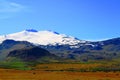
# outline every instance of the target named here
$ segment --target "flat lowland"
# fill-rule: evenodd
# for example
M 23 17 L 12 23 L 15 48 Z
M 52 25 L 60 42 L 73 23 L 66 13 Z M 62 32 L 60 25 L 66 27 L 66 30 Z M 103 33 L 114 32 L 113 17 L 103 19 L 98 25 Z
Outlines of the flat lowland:
M 37 70 L 26 70 L 28 71 L 21 70 L 5 69 L 0 69 L 0 80 L 120 80 L 120 72 L 76 72 L 60 71 L 43 71 L 39 70 L 41 71 Z
M 99 64 L 91 64 L 93 65 L 89 64 L 40 64 L 36 66 L 35 66 L 33 70 L 24 70 L 8 69 L 2 69 L 1 67 L 0 72 L 0 80 L 120 80 L 120 72 L 118 71 L 112 71 L 106 72 L 102 71 L 90 72 L 81 72 L 78 70 L 84 68 L 86 69 L 94 67 L 92 66 L 96 67 L 101 65 Z

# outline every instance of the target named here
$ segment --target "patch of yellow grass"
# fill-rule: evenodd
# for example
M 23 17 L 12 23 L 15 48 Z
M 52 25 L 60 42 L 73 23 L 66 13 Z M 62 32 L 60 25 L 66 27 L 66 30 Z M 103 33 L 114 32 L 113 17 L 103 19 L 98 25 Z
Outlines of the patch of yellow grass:
M 63 70 L 70 69 L 74 69 L 78 70 L 82 68 L 83 69 L 88 69 L 97 67 L 101 65 L 102 64 L 97 63 L 91 64 L 59 64 L 56 63 L 52 64 L 41 64 L 36 66 L 35 68 L 41 70 Z
M 53 72 L 49 71 L 33 70 L 26 71 L 18 70 L 2 69 L 0 69 L 0 80 L 120 80 L 120 72 L 107 72 L 109 73 L 103 72 L 64 72 L 66 71 L 60 72 L 55 71 Z

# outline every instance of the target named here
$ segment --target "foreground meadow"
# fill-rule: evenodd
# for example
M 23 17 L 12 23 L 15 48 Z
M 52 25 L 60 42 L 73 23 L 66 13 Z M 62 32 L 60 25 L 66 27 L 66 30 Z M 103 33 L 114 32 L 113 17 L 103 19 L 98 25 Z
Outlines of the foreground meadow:
M 0 80 L 120 80 L 120 73 L 118 72 L 68 72 L 64 71 L 66 72 L 61 72 L 57 71 L 56 73 L 56 71 L 50 72 L 52 71 L 47 71 L 31 70 L 27 71 L 17 70 L 4 69 L 0 69 Z
M 31 70 L 24 70 L 8 69 L 2 69 L 1 67 L 0 72 L 0 80 L 120 80 L 120 72 L 118 71 L 108 71 L 110 72 L 102 71 L 90 71 L 88 70 L 92 68 L 101 66 L 101 64 L 59 64 L 53 63 L 55 64 L 40 64 L 36 66 Z M 89 69 L 85 71 L 79 71 L 82 69 Z

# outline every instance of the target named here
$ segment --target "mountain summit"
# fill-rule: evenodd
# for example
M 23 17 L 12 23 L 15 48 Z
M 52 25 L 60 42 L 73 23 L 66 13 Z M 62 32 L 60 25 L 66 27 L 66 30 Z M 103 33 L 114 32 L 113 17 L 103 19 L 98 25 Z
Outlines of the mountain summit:
M 39 32 L 37 30 L 33 29 L 26 29 L 26 31 L 31 32 Z
M 57 45 L 55 44 L 63 45 L 67 45 L 65 44 L 70 45 L 75 45 L 79 43 L 85 43 L 86 41 L 76 39 L 75 37 L 64 35 L 66 34 L 60 34 L 56 32 L 52 31 L 48 30 L 50 31 L 47 30 L 43 31 L 38 31 L 34 29 L 26 29 L 26 30 L 19 32 L 11 34 L 5 35 L 0 36 L 0 42 L 2 42 L 7 39 L 12 39 L 16 41 L 26 41 L 30 42 L 34 44 L 45 45 Z

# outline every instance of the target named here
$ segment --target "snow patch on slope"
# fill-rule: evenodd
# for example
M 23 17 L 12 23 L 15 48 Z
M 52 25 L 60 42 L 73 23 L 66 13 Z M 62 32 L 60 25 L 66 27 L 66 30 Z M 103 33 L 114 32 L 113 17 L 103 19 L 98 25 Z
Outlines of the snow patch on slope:
M 60 34 L 56 32 L 50 31 L 45 30 L 47 31 L 39 31 L 32 29 L 28 29 L 17 33 L 16 33 L 5 35 L 0 36 L 0 42 L 1 42 L 7 39 L 12 39 L 18 41 L 27 41 L 35 44 L 44 45 L 57 45 L 55 44 L 64 45 L 66 44 L 71 45 L 75 45 L 79 43 L 84 43 L 87 41 L 79 40 L 71 36 L 68 36 L 64 34 Z

